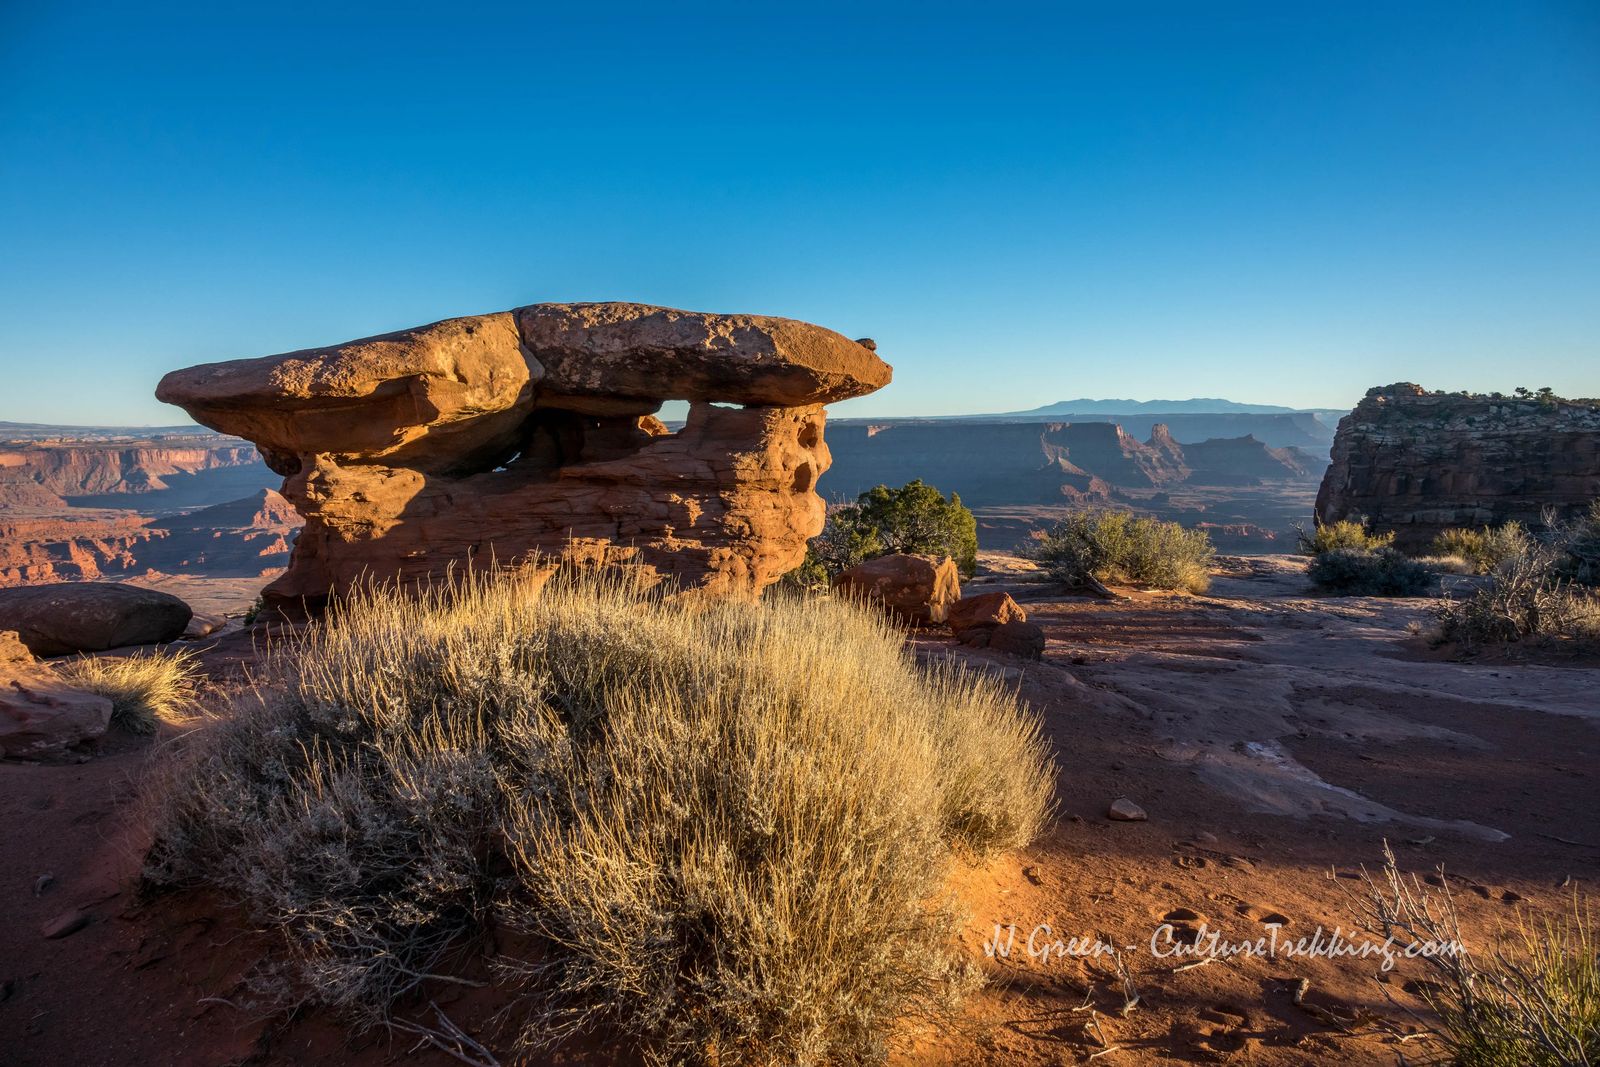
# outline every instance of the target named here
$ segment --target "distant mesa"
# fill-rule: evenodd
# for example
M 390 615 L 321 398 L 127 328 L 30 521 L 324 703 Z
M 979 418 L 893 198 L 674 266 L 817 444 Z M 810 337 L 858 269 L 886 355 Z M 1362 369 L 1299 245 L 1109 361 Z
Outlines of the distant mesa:
M 1421 549 L 1446 528 L 1496 525 L 1513 519 L 1538 528 L 1547 508 L 1561 518 L 1575 517 L 1600 495 L 1600 401 L 1569 401 L 1553 397 L 1432 393 L 1411 382 L 1375 388 L 1339 423 L 1330 464 L 1317 495 L 1316 514 L 1323 523 L 1363 515 L 1378 529 L 1395 531 L 1400 548 Z
M 252 440 L 283 481 L 283 494 L 305 519 L 288 570 L 264 592 L 276 605 L 313 604 L 361 578 L 423 580 L 467 561 L 511 563 L 535 553 L 634 564 L 712 593 L 751 596 L 797 564 L 825 514 L 814 488 L 830 457 L 823 439 L 823 404 L 872 392 L 889 381 L 892 369 L 864 345 L 807 322 L 765 316 L 708 314 L 628 303 L 541 304 L 443 322 L 324 348 L 189 368 L 166 375 L 156 393 L 207 426 Z M 670 398 L 691 402 L 686 425 L 672 434 L 653 414 Z

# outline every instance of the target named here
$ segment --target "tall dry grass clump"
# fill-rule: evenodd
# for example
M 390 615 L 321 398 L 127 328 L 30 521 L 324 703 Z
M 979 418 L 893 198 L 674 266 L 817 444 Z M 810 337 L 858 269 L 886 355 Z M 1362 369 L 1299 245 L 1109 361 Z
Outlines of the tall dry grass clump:
M 971 981 L 942 881 L 952 855 L 1019 848 L 1046 819 L 1054 772 L 1035 723 L 1006 690 L 952 667 L 918 668 L 890 623 L 850 603 L 794 598 L 753 605 L 672 598 L 631 588 L 616 576 L 559 577 L 539 594 L 513 577 L 478 577 L 413 597 L 375 589 L 354 595 L 302 638 L 274 652 L 252 700 L 197 733 L 164 776 L 147 876 L 160 885 L 213 885 L 240 899 L 264 925 L 283 931 L 288 952 L 281 993 L 353 1011 L 373 1023 L 492 926 L 526 935 L 495 961 L 499 979 L 521 990 L 514 1040 L 530 1051 L 599 1024 L 631 1036 L 652 1055 L 671 1062 L 810 1064 L 882 1057 L 902 1016 L 946 1011 Z
M 1496 527 L 1485 526 L 1480 529 L 1455 528 L 1443 531 L 1433 541 L 1429 550 L 1433 556 L 1461 560 L 1467 573 L 1479 575 L 1491 574 L 1503 563 L 1527 552 L 1534 539 L 1523 524 L 1513 520 Z
M 199 672 L 192 652 L 141 652 L 123 657 L 88 657 L 61 664 L 58 671 L 77 687 L 109 698 L 113 704 L 112 724 L 139 734 L 152 734 L 162 722 L 180 726 L 189 720 L 188 710 L 193 704 Z

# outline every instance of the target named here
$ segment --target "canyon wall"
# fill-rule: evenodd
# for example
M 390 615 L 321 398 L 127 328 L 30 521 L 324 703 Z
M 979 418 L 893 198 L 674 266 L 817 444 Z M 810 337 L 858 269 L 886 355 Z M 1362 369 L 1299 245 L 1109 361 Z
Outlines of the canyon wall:
M 116 579 L 157 573 L 202 575 L 209 577 L 254 577 L 273 573 L 287 564 L 291 545 L 302 520 L 277 492 L 260 489 L 255 496 L 171 516 L 151 517 L 128 510 L 79 508 L 37 515 L 19 515 L 0 507 L 0 588 L 53 582 Z
M 1140 441 L 1115 424 L 1096 421 L 1065 423 L 933 420 L 836 422 L 830 431 L 833 464 L 819 490 L 830 500 L 850 500 L 879 483 L 894 486 L 919 478 L 945 492 L 957 492 L 970 507 L 1105 501 L 1118 489 L 1162 489 L 1184 484 L 1241 485 L 1315 477 L 1321 464 L 1298 450 L 1271 448 L 1250 436 L 1181 445 L 1161 422 L 1154 425 L 1147 441 Z
M 262 462 L 254 447 L 243 441 L 220 440 L 209 436 L 171 443 L 108 444 L 67 442 L 0 447 L 0 482 L 30 482 L 61 498 L 155 493 L 171 488 L 185 477 L 217 469 L 259 467 Z
M 272 476 L 254 447 L 242 440 L 207 434 L 170 435 L 164 438 L 79 441 L 62 439 L 72 428 L 55 428 L 55 439 L 42 439 L 37 440 L 0 446 L 0 587 L 198 570 L 244 576 L 283 566 L 299 518 L 274 494 L 278 507 L 261 495 Z M 238 498 L 250 514 L 204 509 L 183 518 L 184 510 Z
M 1547 399 L 1429 393 L 1413 383 L 1402 383 L 1370 390 L 1358 406 L 1339 423 L 1329 466 L 1317 497 L 1316 515 L 1324 523 L 1365 515 L 1376 529 L 1395 531 L 1400 548 L 1419 551 L 1444 529 L 1498 524 L 1512 519 L 1537 527 L 1546 507 L 1565 519 L 1582 512 L 1600 493 L 1600 404 Z

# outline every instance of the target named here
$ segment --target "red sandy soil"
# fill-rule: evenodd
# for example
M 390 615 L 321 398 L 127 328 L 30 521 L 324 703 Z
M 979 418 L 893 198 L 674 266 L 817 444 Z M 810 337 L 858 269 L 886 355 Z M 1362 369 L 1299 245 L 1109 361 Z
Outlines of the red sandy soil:
M 1600 669 L 1446 662 L 1417 657 L 1406 624 L 1426 619 L 1426 602 L 1306 597 L 1300 564 L 1286 557 L 1232 559 L 1208 597 L 1140 594 L 1115 602 L 1061 597 L 1027 581 L 1027 565 L 991 558 L 987 585 L 1012 589 L 1050 636 L 1044 663 L 1028 663 L 919 636 L 922 654 L 955 654 L 1004 674 L 1039 711 L 1060 755 L 1059 816 L 1025 853 L 954 873 L 955 890 L 972 915 L 965 941 L 991 979 L 952 1029 L 913 1029 L 899 1064 L 1078 1064 L 1102 1047 L 1087 1023 L 1120 1048 L 1095 1063 L 1395 1064 L 1401 1051 L 1415 1063 L 1427 1041 L 1398 1042 L 1422 1027 L 1399 1004 L 1421 1009 L 1406 987 L 1421 971 L 1404 961 L 1387 976 L 1373 959 L 1236 959 L 1181 971 L 1147 947 L 1165 914 L 1186 907 L 1232 940 L 1261 937 L 1281 918 L 1280 940 L 1353 926 L 1356 869 L 1380 866 L 1386 839 L 1405 868 L 1426 876 L 1442 864 L 1456 891 L 1470 945 L 1481 948 L 1517 915 L 1556 916 L 1600 876 Z M 400 1035 L 358 1035 L 322 1013 L 286 1019 L 250 1005 L 244 980 L 273 947 L 213 899 L 189 894 L 138 901 L 134 889 L 142 842 L 132 797 L 154 744 L 118 736 L 80 765 L 0 765 L 0 893 L 9 917 L 0 935 L 0 1061 L 8 1065 L 457 1063 Z M 1122 949 L 1139 1001 L 1130 1013 L 1109 962 L 1029 958 L 1026 939 L 1042 923 L 1061 939 L 1105 934 Z M 441 992 L 439 1002 L 453 1020 L 491 1043 L 492 996 Z M 208 656 L 223 676 L 248 659 L 248 636 L 231 634 Z M 72 908 L 90 915 L 88 927 L 61 940 L 44 940 L 39 927 Z M 1018 929 L 1011 957 L 988 959 L 982 949 L 1000 923 Z M 1125 795 L 1150 813 L 1147 822 L 1110 822 L 1105 807 Z M 574 1049 L 567 1062 L 629 1062 L 627 1055 Z M 1311 982 L 1301 1005 L 1292 996 L 1300 978 Z M 33 884 L 45 872 L 55 880 L 37 896 Z

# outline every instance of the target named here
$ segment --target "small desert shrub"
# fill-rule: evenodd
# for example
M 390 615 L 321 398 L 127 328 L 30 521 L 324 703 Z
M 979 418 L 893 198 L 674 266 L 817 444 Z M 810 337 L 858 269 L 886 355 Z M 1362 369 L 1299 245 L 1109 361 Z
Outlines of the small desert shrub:
M 1403 597 L 1423 596 L 1430 591 L 1436 579 L 1434 573 L 1424 564 L 1408 557 L 1392 547 L 1384 546 L 1376 549 L 1334 548 L 1315 555 L 1307 570 L 1308 578 L 1322 591 L 1338 595 Z
M 1466 563 L 1468 572 L 1481 575 L 1490 573 L 1504 561 L 1527 551 L 1531 538 L 1526 528 L 1519 522 L 1509 521 L 1497 527 L 1486 526 L 1480 529 L 1454 529 L 1443 531 L 1432 543 L 1429 552 L 1437 556 L 1458 558 Z
M 516 1043 L 527 1052 L 602 1023 L 667 1062 L 816 1064 L 881 1059 L 902 1015 L 944 1013 L 973 981 L 943 883 L 952 856 L 1019 848 L 1047 818 L 1054 771 L 1034 721 L 998 683 L 949 665 L 920 668 L 882 614 L 845 602 L 793 597 L 753 605 L 641 593 L 615 578 L 567 575 L 537 593 L 513 579 L 478 577 L 411 597 L 371 590 L 352 595 L 321 624 L 273 655 L 250 702 L 191 736 L 157 791 L 147 877 L 156 884 L 217 886 L 286 938 L 285 987 L 298 999 L 335 1006 L 375 1023 L 491 924 L 522 934 L 495 964 L 500 980 L 519 989 Z
M 152 734 L 162 722 L 180 726 L 189 720 L 184 710 L 193 703 L 198 672 L 192 652 L 181 651 L 176 653 L 140 652 L 124 657 L 87 657 L 63 664 L 59 671 L 77 687 L 109 698 L 113 703 L 112 724 L 138 734 Z
M 1179 589 L 1197 593 L 1209 588 L 1209 568 L 1215 554 L 1206 532 L 1185 528 L 1176 523 L 1109 509 L 1077 510 L 1047 532 L 1036 533 L 1026 555 L 1042 563 L 1050 577 L 1075 588 L 1091 582 L 1136 584 L 1161 589 Z
M 1437 1030 L 1452 1063 L 1466 1067 L 1586 1067 L 1600 1061 L 1600 944 L 1588 906 L 1575 896 L 1572 913 L 1561 920 L 1536 922 L 1520 917 L 1514 930 L 1502 935 L 1489 958 L 1479 961 L 1467 949 L 1447 881 L 1432 895 L 1415 877 L 1400 873 L 1391 850 L 1385 847 L 1386 863 L 1379 877 L 1363 874 L 1364 892 L 1357 905 L 1364 925 L 1377 935 L 1395 938 L 1398 950 L 1428 946 L 1414 955 L 1428 971 L 1428 980 L 1416 984 L 1439 1023 Z
M 1492 571 L 1488 584 L 1463 601 L 1447 597 L 1436 611 L 1440 639 L 1469 646 L 1538 639 L 1591 642 L 1600 640 L 1600 594 L 1566 577 L 1573 557 L 1564 549 L 1560 533 L 1551 538 L 1529 539 L 1521 552 L 1501 560 Z
M 1557 562 L 1561 577 L 1585 586 L 1600 586 L 1600 498 L 1592 502 L 1587 515 L 1573 523 L 1556 528 L 1555 537 L 1564 557 Z
M 822 532 L 809 543 L 805 561 L 785 578 L 789 584 L 806 588 L 825 587 L 834 575 L 875 557 L 897 553 L 949 556 L 954 560 L 962 577 L 969 578 L 976 572 L 977 533 L 975 517 L 954 492 L 948 498 L 918 478 L 897 489 L 881 485 L 859 495 L 855 504 L 832 509 Z
M 1298 552 L 1305 555 L 1320 556 L 1331 551 L 1361 551 L 1372 552 L 1392 546 L 1395 536 L 1393 532 L 1377 533 L 1371 532 L 1364 517 L 1345 519 L 1329 524 L 1319 522 L 1310 534 L 1297 525 Z

